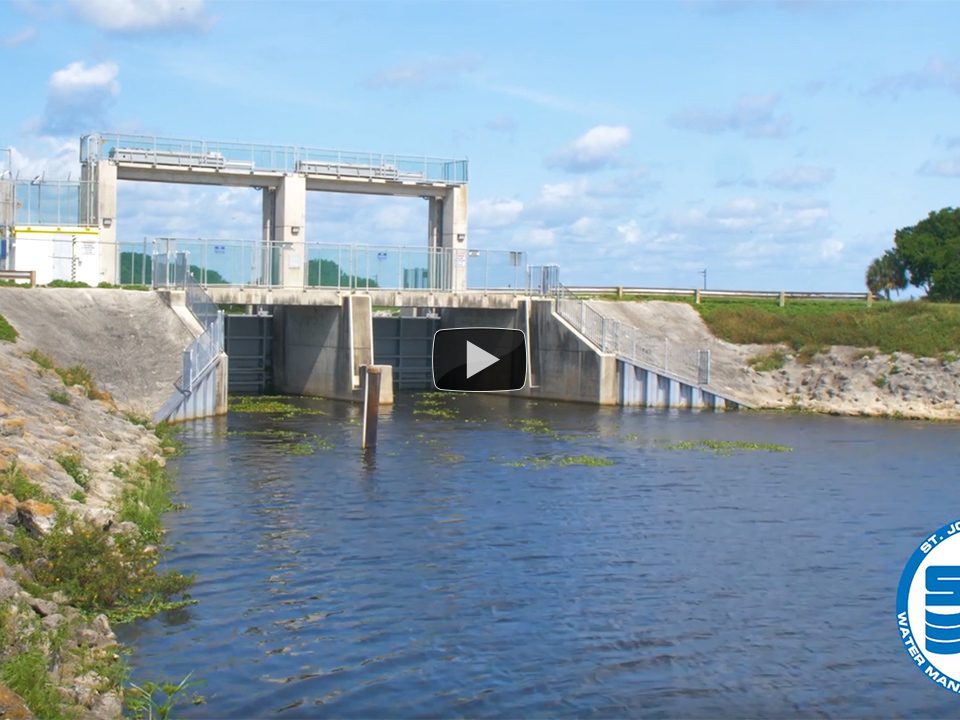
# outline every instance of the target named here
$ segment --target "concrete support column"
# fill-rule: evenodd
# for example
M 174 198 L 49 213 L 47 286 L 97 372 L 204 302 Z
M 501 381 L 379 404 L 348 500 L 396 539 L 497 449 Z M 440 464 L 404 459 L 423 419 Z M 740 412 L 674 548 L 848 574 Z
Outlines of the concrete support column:
M 278 265 L 277 259 L 280 253 L 276 251 L 275 223 L 276 207 L 276 188 L 264 187 L 262 191 L 262 238 L 260 276 L 259 281 L 261 285 L 271 286 L 280 283 L 277 269 Z
M 98 160 L 94 171 L 96 176 L 96 216 L 99 226 L 100 256 L 100 271 L 101 281 L 116 283 L 120 282 L 117 271 L 117 224 L 116 220 L 117 200 L 117 167 L 108 160 Z M 90 172 L 88 163 L 86 172 Z
M 454 290 L 467 290 L 467 260 L 468 256 L 467 215 L 467 185 L 459 185 L 448 189 L 443 203 L 442 246 L 451 250 L 450 288 Z
M 280 253 L 279 283 L 283 288 L 303 289 L 306 278 L 306 250 L 305 246 L 306 232 L 306 178 L 302 175 L 287 175 L 282 178 L 281 184 L 276 193 L 273 230 L 274 240 L 282 249 Z
M 439 253 L 431 254 L 430 269 L 430 281 L 432 289 L 442 289 L 465 290 L 467 286 L 467 260 L 468 256 L 467 221 L 467 185 L 462 185 L 449 188 L 443 198 L 429 198 L 428 217 L 428 246 L 431 250 L 440 249 Z

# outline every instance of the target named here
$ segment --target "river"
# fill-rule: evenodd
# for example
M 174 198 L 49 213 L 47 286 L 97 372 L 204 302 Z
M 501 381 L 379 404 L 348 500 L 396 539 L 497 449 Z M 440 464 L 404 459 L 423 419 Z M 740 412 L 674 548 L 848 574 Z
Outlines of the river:
M 902 647 L 895 616 L 896 587 L 905 561 L 925 535 L 960 516 L 958 425 L 785 414 L 660 411 L 604 408 L 499 397 L 403 395 L 381 418 L 377 453 L 361 454 L 356 406 L 303 398 L 295 403 L 324 414 L 283 416 L 233 413 L 224 419 L 191 423 L 184 431 L 185 452 L 172 462 L 185 510 L 168 514 L 168 566 L 197 574 L 193 606 L 117 629 L 133 650 L 134 680 L 179 679 L 193 672 L 206 703 L 179 708 L 184 717 L 381 717 L 478 716 L 541 717 L 944 716 L 956 713 L 958 699 L 921 676 Z M 731 441 L 735 445 L 701 446 L 699 440 Z

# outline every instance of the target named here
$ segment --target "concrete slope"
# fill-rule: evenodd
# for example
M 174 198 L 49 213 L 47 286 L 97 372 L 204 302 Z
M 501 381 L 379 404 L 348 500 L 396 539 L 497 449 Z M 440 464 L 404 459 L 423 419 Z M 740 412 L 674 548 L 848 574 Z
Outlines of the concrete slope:
M 35 347 L 50 356 L 59 367 L 82 365 L 91 371 L 99 387 L 111 393 L 120 408 L 150 417 L 157 411 L 174 391 L 174 383 L 180 374 L 182 351 L 193 341 L 193 336 L 176 315 L 155 293 L 106 289 L 24 289 L 0 287 L 0 312 L 21 334 L 16 346 L 25 352 Z
M 666 337 L 671 348 L 683 348 L 693 351 L 702 349 L 711 351 L 711 387 L 725 391 L 733 397 L 750 405 L 763 405 L 767 403 L 770 393 L 769 382 L 752 371 L 747 364 L 748 359 L 764 351 L 765 346 L 747 345 L 736 345 L 721 341 L 714 337 L 696 310 L 684 303 L 657 301 L 635 302 L 589 301 L 588 305 L 603 316 L 637 328 L 654 339 Z

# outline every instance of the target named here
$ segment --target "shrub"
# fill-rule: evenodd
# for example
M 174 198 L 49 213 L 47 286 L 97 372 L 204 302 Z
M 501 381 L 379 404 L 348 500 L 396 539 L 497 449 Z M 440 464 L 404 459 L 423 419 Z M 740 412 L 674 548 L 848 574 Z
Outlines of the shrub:
M 0 472 L 0 493 L 13 495 L 20 502 L 31 499 L 46 500 L 47 496 L 40 486 L 30 481 L 25 472 L 14 461 L 7 470 Z
M 50 399 L 60 404 L 69 406 L 71 404 L 71 400 L 70 395 L 66 392 L 62 390 L 57 390 L 55 391 L 50 391 L 49 396 Z
M 81 456 L 74 454 L 69 455 L 59 455 L 55 458 L 67 474 L 71 476 L 78 485 L 85 490 L 89 489 L 89 472 L 84 468 Z

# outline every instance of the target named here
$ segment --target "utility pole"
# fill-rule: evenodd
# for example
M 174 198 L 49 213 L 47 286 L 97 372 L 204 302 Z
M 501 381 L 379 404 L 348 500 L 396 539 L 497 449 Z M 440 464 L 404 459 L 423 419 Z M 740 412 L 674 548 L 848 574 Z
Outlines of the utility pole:
M 707 270 L 705 267 L 700 273 L 703 277 L 703 289 L 706 290 L 707 288 Z

